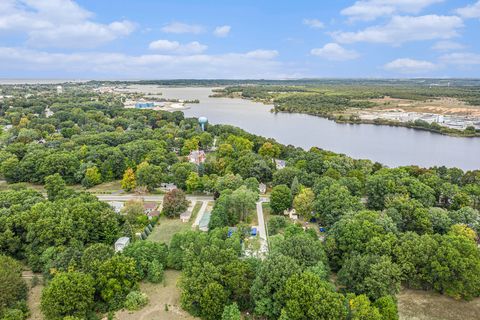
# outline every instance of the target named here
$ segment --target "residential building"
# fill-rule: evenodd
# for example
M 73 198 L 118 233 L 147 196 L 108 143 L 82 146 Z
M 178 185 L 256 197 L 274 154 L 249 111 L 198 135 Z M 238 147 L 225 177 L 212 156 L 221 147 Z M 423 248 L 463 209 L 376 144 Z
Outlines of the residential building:
M 276 167 L 277 170 L 284 169 L 286 167 L 286 163 L 285 160 L 275 159 L 274 159 Z
M 189 162 L 194 163 L 198 165 L 205 162 L 206 158 L 206 155 L 204 151 L 202 150 L 192 150 L 188 156 Z

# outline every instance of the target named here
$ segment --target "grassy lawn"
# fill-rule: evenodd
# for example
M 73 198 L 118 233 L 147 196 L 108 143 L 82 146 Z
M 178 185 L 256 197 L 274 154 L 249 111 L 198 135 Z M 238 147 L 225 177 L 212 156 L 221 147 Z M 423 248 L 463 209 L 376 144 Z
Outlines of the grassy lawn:
M 123 310 L 116 313 L 115 319 L 120 320 L 164 320 L 197 319 L 180 308 L 180 291 L 176 285 L 181 271 L 169 270 L 165 270 L 165 283 L 156 284 L 146 283 L 141 283 L 140 286 L 141 291 L 147 294 L 149 298 L 149 302 L 147 306 L 137 311 L 131 311 Z M 168 311 L 166 311 L 166 304 L 168 307 Z
M 121 187 L 121 180 L 115 180 L 117 181 L 112 181 L 103 183 L 86 190 L 92 193 L 99 194 L 124 193 Z M 82 190 L 82 188 L 79 184 L 78 188 Z
M 179 218 L 174 218 L 172 219 L 164 217 L 161 217 L 155 226 L 152 232 L 146 240 L 157 242 L 163 242 L 169 244 L 171 239 L 175 233 L 191 230 L 191 222 L 185 222 L 187 223 L 182 222 Z
M 191 229 L 192 224 L 201 207 L 202 203 L 201 201 L 197 201 L 192 211 L 192 215 L 189 222 L 183 222 L 178 218 L 172 218 L 161 217 L 155 226 L 151 234 L 147 239 L 151 241 L 158 242 L 164 242 L 169 244 L 171 239 L 175 233 L 186 231 Z
M 480 319 L 480 297 L 468 302 L 462 301 L 458 301 L 431 291 L 427 291 L 403 289 L 397 297 L 398 299 L 398 303 L 399 315 L 401 320 L 450 320 L 461 319 L 465 320 L 474 319 Z

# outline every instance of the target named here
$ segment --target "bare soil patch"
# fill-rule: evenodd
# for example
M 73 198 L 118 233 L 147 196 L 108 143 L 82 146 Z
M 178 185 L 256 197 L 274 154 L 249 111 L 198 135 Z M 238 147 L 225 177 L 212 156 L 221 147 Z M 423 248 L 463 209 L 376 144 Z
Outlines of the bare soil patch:
M 434 292 L 418 290 L 405 289 L 397 296 L 398 302 L 399 315 L 401 320 L 458 320 L 456 319 L 469 320 L 480 319 L 480 297 L 471 301 L 459 301 Z

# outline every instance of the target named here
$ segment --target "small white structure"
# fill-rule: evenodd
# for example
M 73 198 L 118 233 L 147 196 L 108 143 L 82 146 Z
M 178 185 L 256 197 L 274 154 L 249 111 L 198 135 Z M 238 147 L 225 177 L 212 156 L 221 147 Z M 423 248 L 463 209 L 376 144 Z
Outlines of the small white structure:
M 206 155 L 204 151 L 202 150 L 192 150 L 188 156 L 189 162 L 194 163 L 198 165 L 205 162 L 206 158 Z
M 176 185 L 173 183 L 163 183 L 162 182 L 161 187 L 163 190 L 168 192 L 174 190 L 174 189 L 178 189 Z
M 260 183 L 259 186 L 259 191 L 261 194 L 265 194 L 266 192 L 267 187 L 266 184 L 262 183 Z
M 180 215 L 180 220 L 185 223 L 186 222 L 188 222 L 190 220 L 192 213 L 193 212 L 188 210 L 184 212 Z
M 107 203 L 113 208 L 116 213 L 120 213 L 124 206 L 124 203 L 119 201 L 112 201 Z
M 296 214 L 296 210 L 294 209 L 288 210 L 288 209 L 284 211 L 284 215 L 289 216 L 289 218 L 295 221 L 298 220 L 298 215 Z
M 57 94 L 62 94 L 63 92 L 63 87 L 60 85 L 59 84 L 56 88 Z
M 128 237 L 120 237 L 115 243 L 115 252 L 122 252 L 126 246 L 128 246 L 130 242 L 130 238 Z
M 286 163 L 285 160 L 276 159 L 274 160 L 275 162 L 276 168 L 277 170 L 284 169 L 286 167 Z

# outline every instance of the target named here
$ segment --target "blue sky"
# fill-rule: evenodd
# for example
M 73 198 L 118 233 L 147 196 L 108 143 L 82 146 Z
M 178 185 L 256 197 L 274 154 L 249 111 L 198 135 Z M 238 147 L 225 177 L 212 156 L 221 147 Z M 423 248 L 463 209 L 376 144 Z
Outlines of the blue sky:
M 480 0 L 422 0 L 296 1 L 251 0 L 233 1 L 193 0 L 158 1 L 152 0 L 114 0 L 0 0 L 0 78 L 122 79 L 225 78 L 268 78 L 272 79 L 316 77 L 480 77 L 480 43 L 478 39 L 480 23 Z

